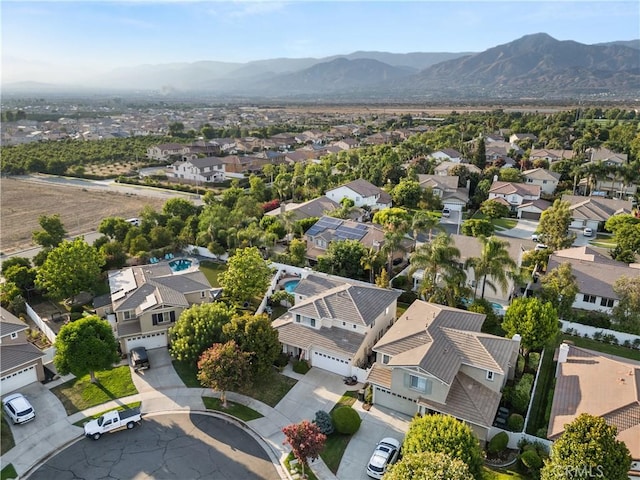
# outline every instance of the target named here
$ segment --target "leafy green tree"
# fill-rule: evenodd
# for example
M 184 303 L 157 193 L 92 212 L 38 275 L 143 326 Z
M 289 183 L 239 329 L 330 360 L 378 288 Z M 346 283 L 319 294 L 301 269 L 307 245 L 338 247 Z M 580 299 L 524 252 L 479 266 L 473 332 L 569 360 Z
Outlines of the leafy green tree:
M 624 331 L 635 334 L 640 334 L 640 276 L 630 277 L 622 276 L 614 283 L 614 290 L 619 299 L 618 304 L 614 306 L 612 313 L 612 318 Z
M 83 291 L 95 291 L 101 279 L 101 268 L 105 262 L 104 258 L 94 247 L 87 244 L 83 238 L 77 238 L 72 241 L 64 241 L 57 247 L 53 248 L 38 271 L 36 278 L 36 286 L 46 291 L 48 296 L 54 299 L 61 299 L 72 298 Z
M 115 269 L 124 267 L 127 259 L 127 255 L 122 244 L 115 240 L 113 241 L 107 242 L 100 246 L 99 251 L 105 260 L 105 269 Z M 94 242 L 94 247 L 96 246 Z
M 235 254 L 228 260 L 228 269 L 219 276 L 219 281 L 224 290 L 224 294 L 235 302 L 242 303 L 264 295 L 268 287 L 272 275 L 272 271 L 256 247 L 249 247 L 236 250 Z
M 576 238 L 575 234 L 569 231 L 572 217 L 568 202 L 557 199 L 550 208 L 543 211 L 539 224 L 538 230 L 544 237 L 546 245 L 553 251 L 570 247 Z
M 408 179 L 404 179 L 397 185 L 393 189 L 391 193 L 393 200 L 396 204 L 404 206 L 408 208 L 416 208 L 422 196 L 422 190 L 419 183 L 416 181 Z
M 162 213 L 169 217 L 177 217 L 181 219 L 186 221 L 188 217 L 197 213 L 198 208 L 190 201 L 186 199 L 177 197 L 167 200 L 163 206 Z
M 516 298 L 506 311 L 502 327 L 508 337 L 512 337 L 516 334 L 521 335 L 521 349 L 526 356 L 533 350 L 542 349 L 551 341 L 556 337 L 559 331 L 558 315 L 552 304 L 548 302 L 544 303 L 534 297 Z
M 16 315 L 25 311 L 25 301 L 21 289 L 11 281 L 0 282 L 0 305 L 4 308 Z
M 97 230 L 111 239 L 114 239 L 120 242 L 124 242 L 127 234 L 132 227 L 132 224 L 120 217 L 105 217 L 100 223 Z
M 367 249 L 359 240 L 345 239 L 347 240 L 334 241 L 330 242 L 325 254 L 318 257 L 318 262 L 316 268 L 319 271 L 349 278 L 364 278 L 364 269 L 362 265 L 361 259 L 367 255 Z
M 261 202 L 266 200 L 266 186 L 264 180 L 260 177 L 254 174 L 249 177 L 250 190 L 251 194 L 257 201 Z
M 522 182 L 522 175 L 518 169 L 514 168 L 501 168 L 499 174 L 500 181 L 509 182 Z
M 482 219 L 468 219 L 463 222 L 461 226 L 461 231 L 463 235 L 477 237 L 483 236 L 486 237 L 493 235 L 494 231 L 494 227 L 492 223 L 488 220 Z
M 380 225 L 384 227 L 388 225 L 397 226 L 404 224 L 409 224 L 411 220 L 409 212 L 406 209 L 398 207 L 389 208 L 380 210 L 374 214 L 372 222 Z
M 480 209 L 483 214 L 491 219 L 503 218 L 509 216 L 509 207 L 497 201 L 497 200 L 492 199 L 490 200 L 486 200 L 482 205 Z
M 306 243 L 302 240 L 294 238 L 291 241 L 288 247 L 289 257 L 291 264 L 295 266 L 302 266 L 305 264 L 306 248 Z
M 472 159 L 472 163 L 476 166 L 481 169 L 481 170 L 485 168 L 486 162 L 486 146 L 485 142 L 484 137 L 480 137 L 476 145 L 476 148 Z
M 206 350 L 202 354 L 198 361 L 198 372 L 197 377 L 203 387 L 208 387 L 220 391 L 220 398 L 223 409 L 228 407 L 226 392 L 232 390 L 236 390 L 246 385 L 250 372 L 250 354 L 242 351 L 238 345 L 232 340 L 225 343 L 216 343 Z
M 242 351 L 249 353 L 250 367 L 254 379 L 263 378 L 269 374 L 275 361 L 278 357 L 281 351 L 281 347 L 278 336 L 278 332 L 271 325 L 271 319 L 266 315 L 256 315 L 246 314 L 244 315 L 235 317 L 228 323 L 223 326 L 223 333 L 225 341 L 234 340 Z
M 631 467 L 632 459 L 629 451 L 624 442 L 616 439 L 617 427 L 608 425 L 602 417 L 594 416 L 586 413 L 582 413 L 568 425 L 562 435 L 553 444 L 550 456 L 541 471 L 541 480 L 564 480 L 568 478 L 584 480 L 595 478 L 601 478 L 609 480 L 626 480 Z
M 109 369 L 119 361 L 118 345 L 111 327 L 109 323 L 95 315 L 88 316 L 67 324 L 61 328 L 54 343 L 55 351 L 53 362 L 59 374 L 64 375 L 72 373 L 78 377 L 89 373 L 92 383 L 98 383 L 95 375 L 96 371 Z
M 572 316 L 572 305 L 579 290 L 576 279 L 572 272 L 572 268 L 570 263 L 562 263 L 542 277 L 541 282 L 541 294 L 543 301 L 551 303 L 557 311 L 561 319 L 570 319 Z
M 23 291 L 32 288 L 34 285 L 37 272 L 35 268 L 30 268 L 15 264 L 4 270 L 3 275 L 6 281 L 11 282 L 17 286 Z
M 617 243 L 615 247 L 611 252 L 612 257 L 616 260 L 626 263 L 636 263 L 636 254 L 640 254 L 640 223 L 633 224 L 628 223 L 619 226 L 616 230 L 614 236 L 614 241 Z
M 443 453 L 466 464 L 472 476 L 477 480 L 482 480 L 483 454 L 477 438 L 470 427 L 465 423 L 450 416 L 437 414 L 415 417 L 410 424 L 403 445 L 404 455 L 419 454 L 426 452 Z
M 174 359 L 194 365 L 205 350 L 212 344 L 221 342 L 223 337 L 223 326 L 229 323 L 233 317 L 235 309 L 220 302 L 206 303 L 194 305 L 183 311 L 177 321 L 169 330 L 170 346 L 170 354 Z
M 4 260 L 0 266 L 0 272 L 4 275 L 9 268 L 13 266 L 20 266 L 28 268 L 31 268 L 31 259 L 24 257 L 10 257 Z
M 32 233 L 32 238 L 35 243 L 45 248 L 53 248 L 58 246 L 63 241 L 67 234 L 59 215 L 55 214 L 56 215 L 41 215 L 38 221 L 42 229 Z
M 470 474 L 469 468 L 464 462 L 445 453 L 429 451 L 408 454 L 403 456 L 401 460 L 395 464 L 390 466 L 384 476 L 384 480 L 473 480 L 474 477 Z
M 381 254 L 379 250 L 373 247 L 367 249 L 365 254 L 360 258 L 360 262 L 363 269 L 369 271 L 369 282 L 374 283 L 375 276 L 375 272 L 376 268 L 379 268 L 381 261 Z
M 447 273 L 452 274 L 459 268 L 458 264 L 459 260 L 460 252 L 455 246 L 451 237 L 445 233 L 440 233 L 430 242 L 422 245 L 411 254 L 410 261 L 410 265 L 409 277 L 419 269 L 424 269 L 423 279 L 420 286 L 420 292 L 428 297 L 434 293 L 437 287 L 437 278 L 439 273 L 442 277 Z
M 473 267 L 476 281 L 476 286 L 474 292 L 474 300 L 477 295 L 477 289 L 481 279 L 482 286 L 481 297 L 484 300 L 485 290 L 487 284 L 497 292 L 497 287 L 501 288 L 503 292 L 507 291 L 509 278 L 513 278 L 516 274 L 516 262 L 510 257 L 508 249 L 509 242 L 505 240 L 501 240 L 494 236 L 488 238 L 480 236 L 479 238 L 482 248 L 480 257 L 473 257 L 468 259 L 466 263 L 466 267 Z M 493 280 L 487 280 L 489 276 Z

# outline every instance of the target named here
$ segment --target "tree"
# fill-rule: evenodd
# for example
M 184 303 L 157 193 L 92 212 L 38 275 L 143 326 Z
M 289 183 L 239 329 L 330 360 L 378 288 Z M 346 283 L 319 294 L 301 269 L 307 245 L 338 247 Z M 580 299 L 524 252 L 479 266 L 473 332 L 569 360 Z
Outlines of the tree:
M 509 216 L 509 207 L 497 201 L 497 200 L 492 199 L 490 200 L 486 200 L 482 205 L 480 209 L 483 214 L 491 219 L 503 218 Z
M 250 354 L 241 350 L 235 342 L 232 340 L 223 344 L 216 343 L 202 353 L 197 365 L 198 369 L 197 377 L 203 387 L 208 387 L 221 392 L 220 398 L 223 408 L 227 408 L 227 404 L 226 391 L 235 390 L 245 385 L 250 372 Z
M 234 314 L 234 309 L 222 303 L 206 303 L 194 305 L 183 311 L 177 321 L 169 330 L 170 346 L 170 352 L 172 357 L 179 361 L 187 362 L 194 366 L 207 347 L 222 340 L 222 332 L 223 326 L 230 322 Z
M 482 135 L 477 142 L 475 151 L 472 159 L 472 163 L 476 166 L 481 169 L 481 170 L 485 168 L 486 162 L 486 146 L 485 141 Z
M 453 273 L 459 267 L 456 261 L 459 259 L 460 251 L 454 246 L 452 238 L 447 233 L 440 233 L 435 237 L 433 241 L 422 245 L 411 254 L 409 277 L 419 269 L 424 269 L 423 279 L 420 288 L 420 292 L 429 296 L 434 293 L 437 286 L 437 281 L 438 275 L 447 272 Z
M 234 301 L 239 303 L 250 301 L 256 297 L 261 297 L 267 290 L 272 273 L 267 263 L 262 257 L 259 251 L 256 247 L 249 247 L 236 250 L 235 254 L 229 259 L 227 270 L 220 275 L 219 281 L 224 290 L 224 294 Z
M 317 270 L 323 272 L 345 277 L 350 278 L 362 278 L 364 275 L 364 269 L 361 262 L 362 258 L 367 255 L 367 249 L 359 240 L 350 239 L 335 241 L 330 242 L 325 254 L 318 257 Z
M 576 279 L 572 272 L 572 268 L 570 263 L 562 263 L 548 272 L 541 278 L 541 289 L 542 299 L 546 302 L 550 302 L 557 311 L 561 319 L 571 319 L 572 305 L 579 290 Z
M 114 239 L 120 242 L 124 242 L 127 234 L 131 228 L 133 228 L 132 224 L 120 217 L 105 217 L 100 223 L 97 230 L 111 239 Z
M 93 247 L 87 244 L 84 238 L 77 238 L 72 241 L 64 241 L 50 252 L 43 264 L 38 270 L 36 278 L 36 285 L 47 291 L 47 295 L 54 299 L 72 298 L 83 291 L 94 291 L 100 280 L 101 268 L 105 261 L 101 254 Z
M 473 480 L 474 477 L 470 474 L 469 468 L 464 462 L 445 453 L 439 452 L 426 451 L 421 453 L 413 453 L 404 455 L 398 463 L 390 466 L 384 476 L 384 480 Z
M 463 235 L 477 237 L 483 236 L 486 237 L 493 235 L 494 231 L 493 223 L 488 220 L 482 219 L 468 219 L 463 222 L 461 226 L 461 231 Z
M 42 229 L 32 233 L 32 238 L 35 243 L 45 248 L 51 248 L 56 247 L 63 241 L 67 234 L 59 215 L 55 214 L 56 215 L 41 215 L 38 221 Z
M 508 287 L 508 279 L 515 277 L 516 265 L 515 261 L 511 258 L 507 249 L 509 245 L 508 241 L 500 239 L 494 236 L 488 238 L 481 236 L 479 238 L 482 248 L 480 257 L 473 257 L 468 259 L 466 263 L 466 267 L 473 267 L 476 281 L 476 286 L 474 290 L 474 299 L 476 298 L 478 285 L 482 278 L 482 283 L 481 298 L 484 299 L 486 285 L 488 284 L 496 291 L 499 286 L 504 293 Z M 489 275 L 493 280 L 488 280 Z
M 630 277 L 622 276 L 614 283 L 614 290 L 619 299 L 618 304 L 614 306 L 612 313 L 613 321 L 627 332 L 635 334 L 640 334 L 640 276 Z
M 554 443 L 552 447 L 550 457 L 541 470 L 541 480 L 583 479 L 600 478 L 610 480 L 626 480 L 631 467 L 632 459 L 628 449 L 624 442 L 616 439 L 617 428 L 606 424 L 604 418 L 584 413 L 565 426 L 565 431 Z
M 360 258 L 360 262 L 363 269 L 369 271 L 369 282 L 374 284 L 375 274 L 375 269 L 379 266 L 380 260 L 380 251 L 373 247 L 369 247 L 371 248 L 366 249 L 366 253 Z
M 281 430 L 285 436 L 285 440 L 282 444 L 288 444 L 292 449 L 293 454 L 303 468 L 302 475 L 304 479 L 304 468 L 308 463 L 308 459 L 316 460 L 319 456 L 324 447 L 327 437 L 322 433 L 317 425 L 304 419 L 301 423 L 286 426 Z
M 110 368 L 119 361 L 118 346 L 111 325 L 94 314 L 66 324 L 60 329 L 54 345 L 55 351 L 53 362 L 59 374 L 64 375 L 72 373 L 78 377 L 90 373 L 91 383 L 97 383 L 94 371 L 105 370 Z
M 443 228 L 438 217 L 428 212 L 419 211 L 415 213 L 412 219 L 410 228 L 413 234 L 414 244 L 414 248 L 417 243 L 418 234 L 422 232 L 428 231 L 428 240 L 430 243 L 432 239 L 433 229 L 443 231 Z
M 572 220 L 572 215 L 569 209 L 570 206 L 568 202 L 557 199 L 550 208 L 546 209 L 542 214 L 539 224 L 538 230 L 544 237 L 546 245 L 553 251 L 570 247 L 575 239 L 576 235 L 568 230 Z
M 190 201 L 183 198 L 176 197 L 171 199 L 167 200 L 163 206 L 162 213 L 170 217 L 177 217 L 185 221 L 192 215 L 196 214 L 198 208 Z
M 304 266 L 305 262 L 306 250 L 306 242 L 295 238 L 291 240 L 291 241 L 288 247 L 289 257 L 291 264 L 295 266 Z
M 472 476 L 478 480 L 482 479 L 483 454 L 477 438 L 470 427 L 465 423 L 451 416 L 435 414 L 421 417 L 415 417 L 410 424 L 403 445 L 403 450 L 405 455 L 427 452 L 442 453 L 461 461 L 467 465 Z
M 509 182 L 522 182 L 522 176 L 519 170 L 515 168 L 500 168 L 499 175 L 500 181 Z
M 245 315 L 233 317 L 230 322 L 223 325 L 222 331 L 225 341 L 234 340 L 241 350 L 250 354 L 249 358 L 251 371 L 254 378 L 266 377 L 271 372 L 274 362 L 278 357 L 282 349 L 278 336 L 278 332 L 272 327 L 270 318 L 266 315 L 261 315 L 243 314 Z
M 394 187 L 391 193 L 394 203 L 409 208 L 416 208 L 422 196 L 422 189 L 417 181 L 409 179 L 403 179 L 399 184 Z
M 506 311 L 502 327 L 508 337 L 512 337 L 516 334 L 521 335 L 521 348 L 527 357 L 531 350 L 543 349 L 559 333 L 558 316 L 556 311 L 550 302 L 544 303 L 534 297 L 516 298 Z

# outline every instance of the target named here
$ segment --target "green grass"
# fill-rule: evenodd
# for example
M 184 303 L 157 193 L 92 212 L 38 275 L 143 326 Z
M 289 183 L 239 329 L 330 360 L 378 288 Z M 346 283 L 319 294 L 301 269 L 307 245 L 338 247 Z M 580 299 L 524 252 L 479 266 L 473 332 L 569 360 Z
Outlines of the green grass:
M 272 310 L 271 319 L 273 320 L 278 318 L 284 314 L 288 311 L 288 308 L 280 305 L 277 305 L 272 307 L 273 312 Z
M 0 479 L 3 480 L 13 479 L 18 477 L 17 473 L 15 469 L 12 464 L 7 464 L 0 472 Z
M 291 470 L 290 463 L 294 458 L 293 452 L 290 452 L 286 458 L 284 462 L 287 469 L 290 473 L 301 473 L 302 471 L 301 467 L 298 465 L 295 466 L 293 471 Z M 314 473 L 310 468 L 306 467 L 304 472 L 307 480 L 318 480 Z
M 227 269 L 226 264 L 221 264 L 216 262 L 208 261 L 200 261 L 200 271 L 202 271 L 209 282 L 211 286 L 215 288 L 220 287 L 220 284 L 218 280 L 218 276 Z
M 509 218 L 501 218 L 492 220 L 494 226 L 498 230 L 506 230 L 515 228 L 518 222 L 517 219 Z
M 3 411 L 1 415 L 0 426 L 0 455 L 3 455 L 14 447 L 15 445 L 11 429 L 6 419 L 4 412 Z
M 352 436 L 335 432 L 328 436 L 323 450 L 320 455 L 322 459 L 330 470 L 335 474 L 337 471 L 347 446 Z M 343 406 L 351 406 L 356 402 L 358 391 L 347 391 L 332 408 L 332 411 Z
M 84 376 L 76 378 L 56 387 L 51 390 L 63 404 L 68 415 L 102 404 L 106 402 L 138 393 L 132 381 L 129 365 L 125 365 L 108 370 L 96 372 L 98 383 L 92 385 L 88 374 Z
M 131 403 L 116 407 L 118 408 L 103 411 L 88 417 L 84 417 L 84 418 L 72 424 L 79 427 L 83 427 L 86 422 L 96 419 L 103 415 L 105 413 L 114 410 L 122 411 L 128 409 L 138 408 L 142 405 L 140 401 Z
M 485 466 L 483 470 L 483 476 L 484 480 L 528 480 L 531 478 L 524 475 L 512 469 L 512 467 L 506 469 L 492 468 Z
M 608 344 L 591 339 L 578 336 L 562 335 L 562 339 L 573 342 L 575 346 L 592 350 L 607 354 L 613 355 L 633 360 L 640 361 L 640 351 L 617 345 Z
M 358 395 L 358 391 L 355 390 L 351 391 L 347 391 L 339 400 L 334 406 L 331 411 L 343 406 L 352 406 L 356 400 Z
M 263 417 L 263 415 L 256 411 L 246 406 L 234 402 L 228 401 L 228 407 L 223 409 L 220 399 L 211 397 L 204 396 L 203 401 L 207 409 L 210 410 L 220 411 L 245 421 L 251 421 Z
M 409 305 L 409 304 L 398 302 L 397 305 L 396 314 L 396 318 L 398 318 L 408 309 Z
M 590 245 L 597 247 L 609 249 L 612 249 L 616 247 L 617 243 L 611 239 L 606 239 L 602 238 L 604 239 L 598 239 L 590 241 Z
M 554 351 L 557 345 L 554 345 L 547 348 L 539 367 L 538 382 L 531 401 L 532 402 L 530 416 L 526 431 L 530 434 L 535 435 L 538 430 L 544 428 L 548 428 L 548 419 L 545 412 L 550 411 L 550 404 L 553 399 L 553 394 L 555 378 L 555 369 L 556 363 L 553 361 Z
M 187 388 L 201 388 L 202 386 L 197 378 L 197 369 L 192 365 L 186 362 L 172 360 L 172 364 L 176 372 Z

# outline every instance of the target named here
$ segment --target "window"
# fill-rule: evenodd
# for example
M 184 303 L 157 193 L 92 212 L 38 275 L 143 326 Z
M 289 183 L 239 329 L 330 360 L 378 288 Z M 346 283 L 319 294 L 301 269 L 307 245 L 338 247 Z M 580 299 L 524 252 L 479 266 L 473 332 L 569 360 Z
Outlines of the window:
M 486 379 L 490 381 L 493 381 L 494 379 L 494 372 L 490 371 L 487 371 L 486 374 Z
M 413 375 L 408 375 L 409 379 L 408 383 L 408 387 L 414 390 L 429 394 L 431 393 L 431 385 L 432 387 L 431 381 L 427 380 L 426 378 L 420 377 Z
M 316 325 L 316 321 L 313 317 L 312 319 L 311 317 L 310 322 L 311 327 L 315 327 Z
M 300 323 L 301 322 L 301 318 L 299 314 L 296 314 L 296 323 Z
M 123 316 L 124 320 L 128 320 L 134 318 L 132 311 L 128 310 L 123 312 Z
M 12 332 L 11 335 L 11 339 L 16 339 L 18 337 L 18 333 L 16 332 Z
M 152 314 L 152 324 L 155 325 L 166 323 L 170 323 L 175 322 L 176 318 L 175 317 L 175 312 L 173 311 L 168 312 L 156 313 Z
M 384 364 L 388 364 L 390 360 L 390 359 L 389 355 L 383 355 L 382 362 Z
M 587 303 L 595 303 L 596 301 L 596 296 L 594 295 L 590 295 L 584 294 L 583 297 L 583 301 Z
M 543 184 L 547 184 L 547 180 L 543 180 Z
M 607 298 L 603 297 L 601 300 L 600 305 L 605 307 L 609 307 L 610 308 L 614 306 L 614 299 Z
M 205 291 L 201 291 L 201 298 L 205 298 L 206 294 L 206 293 Z

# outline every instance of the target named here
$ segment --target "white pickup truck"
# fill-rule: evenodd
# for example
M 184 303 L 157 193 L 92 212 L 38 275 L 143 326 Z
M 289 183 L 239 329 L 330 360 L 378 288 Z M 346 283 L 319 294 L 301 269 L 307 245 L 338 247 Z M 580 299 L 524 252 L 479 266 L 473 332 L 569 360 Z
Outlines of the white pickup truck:
M 121 411 L 115 410 L 107 412 L 98 418 L 89 422 L 84 425 L 84 430 L 85 436 L 98 440 L 102 434 L 117 431 L 124 428 L 131 429 L 141 421 L 141 414 L 139 408 L 134 408 Z

